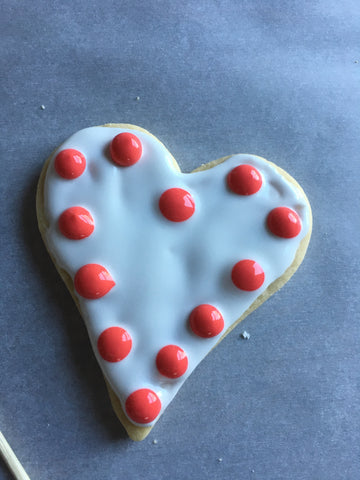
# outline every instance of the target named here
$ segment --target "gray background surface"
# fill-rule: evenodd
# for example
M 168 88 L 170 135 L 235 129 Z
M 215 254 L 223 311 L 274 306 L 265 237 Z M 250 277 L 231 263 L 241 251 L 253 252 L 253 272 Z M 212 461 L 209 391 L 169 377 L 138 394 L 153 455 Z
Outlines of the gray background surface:
M 1 52 L 3 73 L 1 155 L 1 272 L 0 427 L 33 480 L 96 479 L 193 479 L 315 480 L 359 479 L 360 466 L 359 252 L 360 104 L 360 4 L 357 0 L 243 1 L 85 1 L 8 1 L 3 3 Z M 129 441 L 112 411 L 100 370 L 95 362 L 81 318 L 49 258 L 38 234 L 35 212 L 35 186 L 44 161 L 58 144 L 80 128 L 108 122 L 128 122 L 147 128 L 170 149 L 184 171 L 189 171 L 202 163 L 234 152 L 255 153 L 279 164 L 301 183 L 312 203 L 314 218 L 313 236 L 306 259 L 293 279 L 231 334 L 199 366 L 148 437 L 141 444 Z M 252 335 L 248 342 L 238 337 L 244 328 Z M 0 466 L 0 478 L 9 478 L 5 468 Z

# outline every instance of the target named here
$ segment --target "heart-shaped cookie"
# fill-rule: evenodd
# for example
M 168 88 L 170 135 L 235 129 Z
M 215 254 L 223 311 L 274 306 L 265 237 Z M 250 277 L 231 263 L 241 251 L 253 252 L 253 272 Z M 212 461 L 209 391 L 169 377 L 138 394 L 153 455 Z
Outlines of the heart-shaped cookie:
M 45 164 L 39 183 L 37 198 L 37 211 L 40 230 L 53 261 L 75 300 L 86 323 L 93 349 L 107 382 L 113 407 L 132 439 L 141 440 L 145 437 L 192 371 L 207 354 L 231 329 L 284 284 L 296 270 L 304 257 L 311 233 L 311 209 L 303 190 L 288 174 L 270 162 L 254 155 L 234 155 L 204 165 L 190 174 L 182 173 L 170 153 L 153 135 L 138 127 L 121 123 L 80 130 L 60 146 Z

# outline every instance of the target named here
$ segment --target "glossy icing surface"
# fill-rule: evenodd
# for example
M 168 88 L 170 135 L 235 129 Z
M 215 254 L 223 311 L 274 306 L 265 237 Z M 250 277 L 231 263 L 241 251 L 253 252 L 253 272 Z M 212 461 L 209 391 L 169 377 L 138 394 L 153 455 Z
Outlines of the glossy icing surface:
M 177 378 L 182 376 L 186 371 L 188 367 L 188 359 L 186 354 L 183 349 L 176 345 L 166 345 L 159 351 L 156 357 L 156 365 L 159 372 L 164 376 L 170 378 Z
M 110 154 L 111 158 L 114 162 L 120 166 L 125 167 L 131 166 L 137 162 L 140 158 L 142 154 L 142 145 L 137 136 L 132 133 L 126 132 L 122 132 L 114 137 L 110 144 Z
M 222 315 L 217 308 L 211 305 L 206 304 L 202 304 L 194 308 L 190 314 L 189 319 L 190 327 L 194 334 L 200 337 L 204 338 L 208 338 L 217 336 L 223 331 L 224 327 L 224 320 Z
M 82 175 L 85 170 L 86 166 L 86 159 L 82 153 L 74 149 L 64 149 L 58 153 L 55 159 L 55 169 L 58 174 L 62 177 L 66 179 L 73 179 L 77 178 Z
M 235 193 L 239 195 L 252 195 L 259 191 L 262 185 L 262 178 L 260 172 L 256 168 L 251 165 L 242 164 L 232 169 L 227 176 L 227 182 L 230 189 Z
M 265 278 L 265 274 L 262 268 L 258 263 L 253 260 L 245 259 L 240 261 L 233 267 L 231 276 L 234 284 L 238 289 L 245 291 L 254 291 L 259 289 L 263 285 Z
M 159 141 L 145 132 L 118 128 L 92 127 L 76 133 L 60 147 L 51 160 L 45 180 L 45 209 L 49 227 L 46 235 L 47 245 L 60 267 L 66 270 L 75 281 L 75 287 L 94 351 L 102 370 L 131 420 L 141 425 L 154 423 L 195 367 L 219 340 L 220 334 L 205 338 L 195 334 L 189 326 L 189 315 L 199 305 L 211 305 L 222 314 L 225 332 L 269 285 L 283 274 L 293 261 L 300 242 L 309 230 L 310 214 L 306 201 L 301 192 L 278 173 L 274 167 L 260 158 L 252 155 L 235 155 L 213 168 L 190 174 L 181 173 L 174 166 L 172 157 Z M 57 224 L 60 216 L 66 209 L 80 205 L 91 213 L 96 227 L 89 237 L 76 241 L 63 236 Z M 186 221 L 174 222 L 164 217 L 158 206 L 162 193 L 173 188 L 186 190 L 194 201 L 196 209 Z M 102 333 L 113 326 L 125 330 L 131 339 L 130 351 L 119 361 L 106 361 L 99 352 L 98 343 Z M 110 146 L 115 136 L 125 132 L 134 133 L 141 143 L 142 153 L 137 162 L 124 168 L 111 161 Z M 301 223 L 299 232 L 294 238 L 282 238 L 270 232 L 266 221 L 270 212 L 281 205 L 296 211 Z M 227 177 L 234 168 L 242 164 L 252 166 L 261 174 L 261 188 L 251 195 L 239 195 L 228 188 Z M 166 345 L 174 345 L 186 352 L 188 363 L 186 371 L 180 377 L 168 378 L 159 372 L 156 365 L 157 354 Z M 66 148 L 80 151 L 86 159 L 86 169 L 82 175 L 70 181 L 59 176 L 54 166 L 55 155 Z M 263 282 L 254 290 L 241 290 L 232 281 L 232 269 L 247 258 L 259 265 L 264 273 Z M 82 277 L 83 290 L 77 288 L 77 277 L 88 265 L 97 265 L 90 274 Z
M 160 196 L 159 203 L 159 208 L 164 217 L 168 220 L 174 222 L 182 222 L 189 219 L 193 215 L 195 211 L 195 203 L 190 193 L 180 188 L 172 188 L 167 190 Z
M 132 341 L 131 337 L 127 331 L 120 327 L 115 326 L 108 328 L 102 332 L 98 339 L 97 345 L 97 349 L 103 359 L 109 362 L 118 362 L 122 360 L 130 353 L 132 346 Z
M 70 239 L 76 240 L 80 240 L 87 237 L 91 235 L 94 230 L 94 222 L 92 217 L 90 213 L 85 209 L 81 207 L 71 207 L 67 209 L 60 215 L 58 224 L 60 230 L 63 235 Z
M 143 388 L 135 391 L 130 394 L 127 398 L 125 404 L 125 410 L 128 416 L 135 423 L 140 424 L 148 424 L 157 418 L 161 410 L 162 406 L 161 402 L 159 398 L 156 393 L 152 390 L 147 388 Z
M 84 298 L 93 300 L 98 299 L 106 295 L 115 285 L 115 283 L 107 270 L 100 264 L 84 264 L 76 273 L 74 279 L 74 286 L 77 293 Z
M 287 207 L 277 207 L 272 210 L 269 214 L 267 218 L 267 225 L 269 229 L 273 234 L 283 238 L 291 238 L 295 237 L 300 233 L 301 229 L 301 221 L 297 213 L 293 210 Z

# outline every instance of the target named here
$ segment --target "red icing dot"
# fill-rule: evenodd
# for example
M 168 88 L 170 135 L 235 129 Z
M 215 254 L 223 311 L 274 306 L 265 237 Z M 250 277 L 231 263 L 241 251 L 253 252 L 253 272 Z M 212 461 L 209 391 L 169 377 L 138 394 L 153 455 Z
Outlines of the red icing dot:
M 89 211 L 82 207 L 71 207 L 66 210 L 60 215 L 58 223 L 61 233 L 66 237 L 70 239 L 77 240 L 85 238 L 91 235 L 94 230 L 94 221 Z
M 230 171 L 227 177 L 227 182 L 230 189 L 235 193 L 239 195 L 250 195 L 254 194 L 259 191 L 262 185 L 262 178 L 260 172 L 254 167 L 250 165 L 239 165 Z
M 128 132 L 124 132 L 119 134 L 113 138 L 110 147 L 110 152 L 112 160 L 117 164 L 124 167 L 133 165 L 139 160 L 142 154 L 142 145 L 138 137 L 133 134 Z
M 233 267 L 231 276 L 233 282 L 236 287 L 242 290 L 247 291 L 252 291 L 256 290 L 261 287 L 264 281 L 265 277 L 264 271 L 258 263 L 252 260 L 247 259 L 239 262 Z
M 128 332 L 124 329 L 120 327 L 114 327 L 108 328 L 102 332 L 98 339 L 97 345 L 99 353 L 103 359 L 109 362 L 117 362 L 123 360 L 129 353 L 131 349 L 132 345 L 132 340 Z
M 301 229 L 301 222 L 299 217 L 297 213 L 293 210 L 289 208 L 285 207 L 277 207 L 270 212 L 267 218 L 267 225 L 270 231 L 275 235 L 284 238 L 291 238 L 296 237 L 300 233 Z
M 55 159 L 55 169 L 58 174 L 62 177 L 66 179 L 73 179 L 79 177 L 84 172 L 86 165 L 86 160 L 84 156 L 80 151 L 73 149 L 65 149 L 58 153 Z
M 103 266 L 96 264 L 86 264 L 77 271 L 74 280 L 74 286 L 79 295 L 88 299 L 97 299 L 102 297 L 108 293 L 115 285 L 115 283 L 108 271 Z
M 161 408 L 161 402 L 159 398 L 154 391 L 144 388 L 135 391 L 129 395 L 125 403 L 125 408 L 128 415 L 133 421 L 140 424 L 144 424 L 152 422 L 156 418 L 160 412 Z
M 189 192 L 180 188 L 172 188 L 165 191 L 161 196 L 159 200 L 159 206 L 160 210 L 164 217 L 171 221 L 176 222 L 181 222 L 186 220 L 190 218 L 193 214 L 195 210 L 195 203 L 192 197 Z
M 160 350 L 157 355 L 156 360 L 156 365 L 159 372 L 163 375 L 169 378 L 177 378 L 183 375 L 186 371 L 188 367 L 188 359 L 186 353 L 179 347 L 175 345 L 167 345 Z
M 208 338 L 216 336 L 223 330 L 224 326 L 224 321 L 222 315 L 214 306 L 206 304 L 202 304 L 194 308 L 191 313 L 189 319 L 191 328 L 194 333 L 199 336 L 204 338 Z

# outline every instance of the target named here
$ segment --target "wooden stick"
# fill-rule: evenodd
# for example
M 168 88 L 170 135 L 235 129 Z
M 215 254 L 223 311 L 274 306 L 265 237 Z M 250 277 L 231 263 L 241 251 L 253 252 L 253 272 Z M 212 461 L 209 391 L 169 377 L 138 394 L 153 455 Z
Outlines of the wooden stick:
M 31 480 L 27 474 L 8 443 L 0 430 L 0 452 L 9 469 L 15 478 L 17 480 Z

